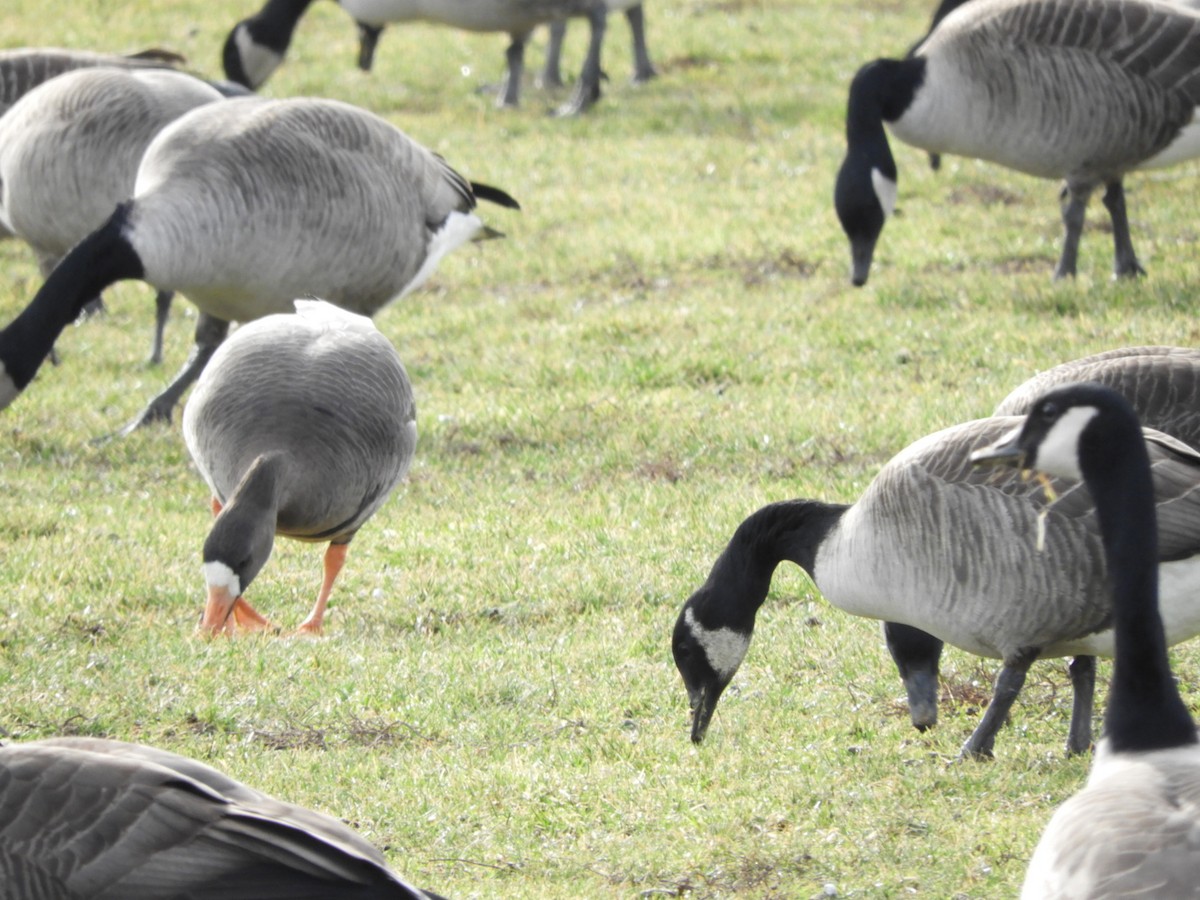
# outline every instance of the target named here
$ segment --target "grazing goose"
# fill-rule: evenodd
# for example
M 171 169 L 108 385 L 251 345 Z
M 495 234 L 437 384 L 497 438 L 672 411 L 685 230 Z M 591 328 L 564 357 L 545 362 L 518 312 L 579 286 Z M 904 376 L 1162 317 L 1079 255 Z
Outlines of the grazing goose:
M 988 160 L 1034 176 L 1066 180 L 1062 213 L 1066 233 L 1055 277 L 1074 276 L 1085 210 L 1090 194 L 1101 185 L 1113 226 L 1116 276 L 1136 275 L 1143 271 L 1131 244 L 1122 181 L 1128 171 L 1172 164 L 1200 153 L 1200 130 L 1192 123 L 1200 97 L 1200 16 L 1185 8 L 1151 0 L 973 0 L 946 16 L 909 59 L 880 59 L 861 67 L 851 83 L 847 114 L 847 153 L 838 173 L 834 197 L 836 210 L 851 247 L 853 284 L 867 281 L 875 245 L 896 200 L 897 173 L 883 125 L 901 140 L 925 150 Z
M 34 249 L 44 278 L 70 249 L 106 220 L 117 204 L 132 195 L 139 163 L 152 138 L 169 122 L 198 105 L 221 99 L 219 91 L 195 77 L 169 69 L 93 67 L 71 70 L 26 92 L 0 119 L 0 222 Z M 151 362 L 161 363 L 163 334 L 171 300 L 170 292 L 159 292 Z
M 357 22 L 360 38 L 359 67 L 365 71 L 371 68 L 378 39 L 388 23 L 423 21 L 475 32 L 507 32 L 512 40 L 506 52 L 507 74 L 498 98 L 499 106 L 517 106 L 524 66 L 524 49 L 529 36 L 537 26 L 578 16 L 587 17 L 591 30 L 589 48 L 573 98 L 557 112 L 562 115 L 579 114 L 600 97 L 601 53 L 608 10 L 603 0 L 393 0 L 338 0 L 340 6 Z M 256 90 L 283 60 L 296 25 L 312 0 L 269 0 L 257 14 L 236 24 L 222 49 L 226 77 Z
M 635 84 L 647 82 L 657 76 L 657 72 L 650 59 L 646 42 L 643 3 L 638 0 L 606 0 L 609 13 L 623 9 L 630 28 L 634 66 L 632 80 Z M 561 87 L 563 83 L 561 72 L 561 53 L 567 26 L 565 19 L 551 23 L 549 27 L 550 38 L 546 52 L 546 58 L 540 81 L 547 87 Z
M 176 380 L 148 406 L 131 426 L 169 417 L 176 403 L 227 333 L 229 321 L 247 321 L 275 312 L 291 311 L 293 297 L 315 294 L 354 312 L 369 315 L 423 283 L 444 255 L 468 240 L 497 236 L 473 212 L 477 196 L 516 209 L 517 203 L 501 190 L 466 181 L 439 157 L 378 116 L 348 104 L 316 98 L 274 100 L 248 97 L 197 107 L 163 129 L 147 149 L 139 168 L 133 199 L 119 206 L 108 221 L 74 248 L 55 269 L 29 305 L 0 335 L 0 409 L 9 404 L 29 383 L 61 330 L 75 318 L 82 303 L 116 280 L 139 278 L 159 289 L 179 291 L 200 308 L 194 352 Z
M 1165 346 L 1144 346 L 1115 349 L 1067 362 L 1035 375 L 1012 391 L 993 411 L 994 416 L 1026 415 L 1040 396 L 1053 387 L 1080 381 L 1093 381 L 1117 390 L 1132 404 L 1142 423 L 1194 447 L 1200 447 L 1200 350 Z M 888 646 L 904 680 L 914 725 L 923 730 L 936 722 L 938 669 L 943 642 L 910 626 L 888 622 L 883 627 Z M 1094 690 L 1095 661 L 1092 657 L 1079 656 L 1070 665 L 1075 704 L 1067 747 L 1069 754 L 1087 749 L 1091 742 L 1091 700 Z
M 1111 655 L 1110 606 L 1106 596 L 1099 529 L 1092 501 L 1081 484 L 1056 483 L 1059 498 L 1050 505 L 1040 487 L 1012 474 L 979 471 L 969 464 L 969 452 L 1014 427 L 1012 418 L 990 418 L 959 425 L 921 439 L 890 460 L 854 505 L 799 500 L 768 504 L 743 521 L 703 584 L 684 604 L 673 632 L 673 653 L 693 710 L 692 741 L 702 741 L 718 701 L 749 649 L 757 611 L 766 598 L 775 568 L 786 559 L 805 569 L 825 598 L 845 612 L 905 624 L 974 654 L 1003 660 L 991 704 L 963 748 L 964 756 L 988 756 L 1033 660 L 1063 656 Z M 1164 575 L 1168 637 L 1172 644 L 1200 633 L 1200 602 L 1195 601 L 1200 569 L 1200 472 L 1167 450 L 1156 450 L 1153 458 L 1162 532 L 1160 562 Z M 1044 521 L 1045 551 L 1038 550 L 1039 519 Z M 1086 718 L 1076 708 L 1072 721 Z M 1160 440 L 1182 445 L 1163 434 Z
M 1156 529 L 1155 490 L 1144 436 L 1133 408 L 1115 391 L 1089 383 L 1055 389 L 1038 400 L 1016 432 L 972 456 L 979 463 L 1003 463 L 1083 481 L 1095 500 L 1111 590 L 1115 657 L 1103 738 L 1099 744 L 1087 786 L 1055 811 L 1029 865 L 1021 896 L 1027 900 L 1145 896 L 1179 898 L 1200 896 L 1200 750 L 1194 723 L 1172 677 L 1163 622 L 1171 615 L 1158 601 L 1162 553 L 1155 538 L 1164 531 L 1161 521 Z M 1200 453 L 1180 452 L 1180 462 L 1200 474 Z
M 393 872 L 378 849 L 335 818 L 267 796 L 197 761 L 152 747 L 96 738 L 59 738 L 0 746 L 0 891 L 7 900 L 182 898 L 201 900 L 336 898 L 431 900 L 438 896 L 409 885 Z
M 344 562 L 350 540 L 383 503 L 410 466 L 416 443 L 415 405 L 409 379 L 395 349 L 369 319 L 324 302 L 296 301 L 297 314 L 273 314 L 240 327 L 215 353 L 185 408 L 182 426 L 187 447 L 213 494 L 216 519 L 202 551 L 209 596 L 200 627 L 210 633 L 263 629 L 270 625 L 242 597 L 270 554 L 276 534 L 312 542 L 328 542 L 322 586 L 314 608 L 299 631 L 319 635 L 332 586 Z

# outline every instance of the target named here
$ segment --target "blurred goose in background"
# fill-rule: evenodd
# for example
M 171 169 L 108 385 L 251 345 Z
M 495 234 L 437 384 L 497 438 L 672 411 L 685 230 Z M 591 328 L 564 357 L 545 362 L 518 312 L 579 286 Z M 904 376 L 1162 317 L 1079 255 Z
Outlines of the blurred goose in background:
M 1056 500 L 1051 504 L 1039 483 L 1029 483 L 1014 473 L 981 472 L 970 464 L 969 452 L 1013 429 L 1015 420 L 1004 416 L 961 424 L 921 439 L 890 460 L 854 505 L 799 500 L 768 504 L 743 521 L 703 584 L 683 605 L 673 633 L 673 655 L 688 692 L 693 715 L 692 741 L 702 741 L 718 701 L 749 649 L 757 611 L 766 598 L 775 568 L 786 559 L 804 568 L 828 602 L 852 614 L 901 623 L 974 654 L 1003 660 L 990 705 L 963 749 L 964 756 L 988 756 L 1034 659 L 1067 656 L 1112 656 L 1111 605 L 1107 597 L 1100 533 L 1093 502 L 1083 485 L 1055 482 Z M 1200 632 L 1200 471 L 1169 448 L 1185 446 L 1164 434 L 1157 436 L 1165 446 L 1152 455 L 1161 532 L 1159 564 L 1164 574 L 1164 613 L 1169 641 L 1174 644 Z M 1090 740 L 1090 685 L 1083 710 L 1077 696 L 1068 748 L 1081 751 Z
M 588 18 L 591 31 L 589 47 L 573 98 L 557 111 L 560 115 L 580 114 L 600 97 L 601 56 L 607 13 L 606 0 L 442 0 L 432 3 L 422 0 L 338 0 L 340 6 L 354 19 L 360 32 L 359 68 L 370 71 L 378 39 L 387 25 L 402 22 L 427 22 L 475 32 L 506 32 L 512 41 L 506 52 L 507 73 L 497 101 L 500 106 L 517 106 L 524 67 L 524 50 L 531 32 L 540 25 L 579 16 Z M 223 51 L 225 77 L 254 89 L 260 87 L 283 60 L 297 24 L 313 0 L 268 0 L 258 13 L 236 24 L 226 40 Z
M 270 315 L 238 328 L 213 356 L 184 410 L 183 434 L 190 453 L 213 494 L 216 519 L 202 551 L 209 596 L 200 628 L 210 634 L 269 628 L 269 624 L 242 596 L 270 555 L 276 533 L 311 542 L 330 542 L 324 560 L 324 579 L 314 608 L 298 631 L 320 635 L 332 587 L 355 533 L 380 507 L 409 468 L 416 445 L 416 416 L 412 388 L 397 352 L 370 319 L 323 302 L 297 300 L 295 314 Z
M 1144 896 L 1182 898 L 1200 895 L 1200 754 L 1195 725 L 1172 677 L 1163 626 L 1170 613 L 1160 607 L 1161 550 L 1155 545 L 1163 524 L 1156 526 L 1155 491 L 1147 446 L 1155 439 L 1144 436 L 1133 408 L 1118 393 L 1097 384 L 1078 384 L 1057 389 L 1037 400 L 1019 429 L 972 455 L 978 463 L 1001 463 L 1083 481 L 1096 502 L 1112 599 L 1115 659 L 1104 730 L 1086 787 L 1061 806 L 1053 816 L 1030 862 L 1021 896 L 1027 900 Z M 1182 465 L 1190 465 L 1200 478 L 1200 455 L 1174 447 Z
M 1170 165 L 1200 154 L 1200 127 L 1193 121 L 1200 96 L 1200 15 L 1186 8 L 1150 0 L 973 0 L 946 16 L 909 59 L 879 59 L 859 69 L 850 86 L 846 128 L 847 152 L 836 179 L 834 205 L 851 247 L 853 284 L 865 285 L 878 238 L 897 201 L 897 172 L 883 124 L 900 140 L 930 152 L 949 153 L 990 161 L 1028 174 L 1066 181 L 1062 211 L 1065 235 L 1056 278 L 1074 275 L 1087 201 L 1101 184 L 1114 235 L 1114 275 L 1127 276 L 1143 273 L 1132 245 L 1124 200 L 1123 175 L 1134 170 Z
M 163 129 L 148 147 L 139 168 L 133 197 L 63 258 L 26 309 L 0 333 L 0 409 L 7 405 L 28 385 L 62 329 L 75 319 L 83 302 L 117 280 L 136 278 L 182 294 L 199 307 L 195 347 L 183 370 L 125 431 L 153 420 L 168 420 L 176 403 L 226 335 L 230 321 L 247 321 L 276 312 L 291 311 L 294 297 L 314 295 L 366 316 L 422 284 L 445 254 L 466 242 L 499 235 L 473 213 L 477 196 L 516 210 L 517 202 L 499 189 L 467 181 L 442 159 L 381 118 L 365 110 L 336 101 L 311 98 L 276 100 L 248 97 L 197 107 Z
M 634 69 L 631 80 L 635 83 L 643 83 L 657 77 L 657 72 L 650 59 L 646 40 L 643 4 L 640 0 L 606 0 L 609 13 L 623 10 L 630 27 Z M 547 46 L 545 63 L 540 80 L 543 85 L 549 87 L 561 87 L 563 83 L 561 72 L 561 53 L 567 27 L 565 19 L 549 24 L 549 42 Z
M 140 160 L 151 140 L 163 126 L 195 106 L 221 99 L 221 93 L 203 81 L 170 69 L 93 67 L 69 71 L 26 92 L 0 120 L 0 222 L 34 249 L 43 277 L 48 276 L 61 257 L 108 218 L 118 203 L 131 197 Z M 161 363 L 163 334 L 171 300 L 170 291 L 159 291 L 156 300 L 156 325 L 150 360 Z
M 56 738 L 0 746 L 0 880 L 6 900 L 60 900 L 67 897 L 94 900 L 183 897 L 201 900 L 336 898 L 436 900 L 437 895 L 418 890 L 392 872 L 379 850 L 335 818 L 267 796 L 195 760 L 152 747 L 96 738 Z
M 1116 390 L 1129 401 L 1144 424 L 1194 447 L 1200 447 L 1200 350 L 1167 346 L 1139 346 L 1111 350 L 1063 363 L 1037 374 L 1012 391 L 993 411 L 994 416 L 1014 416 L 1027 414 L 1036 400 L 1053 387 L 1081 381 L 1097 382 Z M 888 621 L 884 625 L 885 640 L 906 687 L 913 724 L 923 730 L 937 721 L 938 673 L 943 642 L 917 628 Z M 1090 727 L 1095 676 L 1095 659 L 1087 655 L 1075 657 L 1069 668 L 1075 701 L 1067 752 L 1080 752 L 1090 745 Z

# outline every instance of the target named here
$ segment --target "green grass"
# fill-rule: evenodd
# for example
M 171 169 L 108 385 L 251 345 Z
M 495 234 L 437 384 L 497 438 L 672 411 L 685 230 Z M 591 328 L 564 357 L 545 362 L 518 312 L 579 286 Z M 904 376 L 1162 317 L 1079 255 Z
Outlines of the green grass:
M 846 83 L 863 60 L 900 51 L 923 29 L 933 3 L 650 0 L 646 12 L 660 80 L 632 88 L 626 24 L 610 23 L 605 99 L 586 118 L 561 122 L 545 115 L 561 99 L 526 85 L 522 109 L 498 111 L 476 87 L 500 79 L 504 38 L 412 25 L 386 33 L 371 77 L 353 70 L 354 28 L 333 4 L 314 4 L 267 93 L 332 95 L 379 111 L 474 179 L 499 185 L 521 200 L 524 212 L 483 211 L 509 238 L 461 251 L 444 262 L 426 288 L 376 317 L 407 363 L 418 394 L 421 441 L 410 478 L 354 542 L 326 639 L 205 641 L 191 637 L 203 599 L 199 566 L 209 501 L 175 426 L 93 444 L 133 415 L 185 357 L 195 313 L 177 301 L 163 369 L 147 367 L 152 294 L 139 284 L 111 291 L 109 315 L 68 330 L 58 345 L 62 358 L 0 417 L 0 733 L 20 740 L 73 732 L 144 741 L 204 759 L 259 788 L 342 817 L 383 848 L 405 876 L 453 897 L 815 896 L 973 898 L 1013 896 L 1050 811 L 1083 783 L 1088 761 L 1063 759 L 1070 686 L 1062 663 L 1037 664 L 991 764 L 956 762 L 997 666 L 948 650 L 940 725 L 923 736 L 913 730 L 877 625 L 833 610 L 794 567 L 780 568 L 755 643 L 700 749 L 687 742 L 687 702 L 668 650 L 674 618 L 740 520 L 764 502 L 798 495 L 852 501 L 891 455 L 922 434 L 987 412 L 1010 388 L 1041 367 L 1121 344 L 1196 344 L 1194 203 L 1200 170 L 1193 164 L 1129 179 L 1134 240 L 1150 276 L 1136 283 L 1110 283 L 1111 242 L 1097 203 L 1073 284 L 1049 280 L 1058 249 L 1057 185 L 953 158 L 935 175 L 918 151 L 897 145 L 901 213 L 885 230 L 869 287 L 848 286 L 848 251 L 829 199 L 841 152 Z M 203 74 L 217 75 L 219 42 L 253 3 L 225 0 L 8 2 L 0 16 L 5 44 L 176 48 Z M 258 608 L 287 626 L 301 621 L 318 585 L 319 549 L 283 541 L 249 593 Z M 29 251 L 11 241 L 0 246 L 0 322 L 22 308 L 40 283 Z M 1173 655 L 1186 695 L 1196 704 L 1200 658 L 1187 646 Z M 572 27 L 568 65 L 577 69 L 587 29 Z

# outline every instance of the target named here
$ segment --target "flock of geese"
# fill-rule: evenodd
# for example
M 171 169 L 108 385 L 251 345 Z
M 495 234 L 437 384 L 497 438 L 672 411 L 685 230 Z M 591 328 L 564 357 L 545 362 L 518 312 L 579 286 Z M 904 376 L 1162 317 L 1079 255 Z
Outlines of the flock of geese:
M 182 419 L 186 445 L 213 495 L 214 520 L 202 554 L 208 594 L 200 630 L 219 635 L 273 627 L 244 597 L 279 535 L 327 545 L 322 586 L 300 632 L 317 633 L 349 543 L 409 470 L 417 442 L 414 392 L 400 357 L 370 319 L 381 307 L 419 287 L 455 247 L 499 234 L 477 214 L 477 200 L 519 210 L 505 190 L 464 179 L 445 161 L 372 112 L 326 98 L 263 99 L 252 94 L 281 62 L 309 0 L 273 0 L 232 29 L 224 49 L 225 81 L 189 76 L 160 52 L 126 57 L 65 51 L 15 51 L 0 58 L 0 226 L 32 247 L 46 280 L 25 309 L 0 332 L 0 409 L 29 387 L 61 332 L 118 280 L 138 279 L 155 288 L 159 313 L 151 357 L 161 359 L 163 321 L 175 292 L 199 308 L 194 348 L 182 371 L 127 428 L 167 418 L 194 382 Z M 989 418 L 948 427 L 896 454 L 853 505 L 797 499 L 769 504 L 744 520 L 676 620 L 671 649 L 692 705 L 692 741 L 704 740 L 720 698 L 744 660 L 776 567 L 786 559 L 802 567 L 834 606 L 881 621 L 918 729 L 935 724 L 942 643 L 1002 662 L 991 703 L 961 753 L 986 758 L 1035 660 L 1069 656 L 1074 699 L 1066 752 L 1090 749 L 1096 655 L 1116 660 L 1089 785 L 1056 812 L 1028 869 L 1023 897 L 1200 896 L 1200 759 L 1195 726 L 1171 676 L 1166 649 L 1200 630 L 1200 350 L 1136 346 L 1066 363 L 1019 385 Z M 834 205 L 851 245 L 853 283 L 866 282 L 879 235 L 897 200 L 897 175 L 886 132 L 927 151 L 977 157 L 1063 183 L 1064 242 L 1056 277 L 1073 276 L 1087 199 L 1101 185 L 1114 230 L 1114 274 L 1141 274 L 1124 207 L 1125 173 L 1200 155 L 1200 13 L 1155 0 L 945 0 L 928 34 L 905 58 L 868 63 L 849 86 L 846 155 L 837 176 Z M 332 818 L 265 796 L 197 762 L 158 749 L 101 739 L 63 738 L 0 746 L 0 893 L 9 898 L 320 897 L 437 897 L 403 882 L 375 848 Z M 360 27 L 360 66 L 369 67 L 384 26 L 416 19 L 510 35 L 501 105 L 518 102 L 526 40 L 536 26 L 553 26 L 544 82 L 556 84 L 565 19 L 586 17 L 592 40 L 567 113 L 581 113 L 600 96 L 600 50 L 609 11 L 624 10 L 634 39 L 635 80 L 652 78 L 641 4 L 622 0 L 339 0 Z

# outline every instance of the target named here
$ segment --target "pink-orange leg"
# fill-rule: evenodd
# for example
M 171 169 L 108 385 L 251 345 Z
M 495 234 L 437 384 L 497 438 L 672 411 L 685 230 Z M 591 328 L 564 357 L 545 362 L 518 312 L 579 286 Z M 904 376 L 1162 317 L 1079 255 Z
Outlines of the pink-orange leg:
M 318 598 L 309 616 L 297 629 L 299 634 L 318 635 L 323 634 L 323 621 L 329 598 L 332 592 L 333 585 L 344 564 L 348 551 L 348 544 L 330 543 L 324 558 L 324 577 Z

